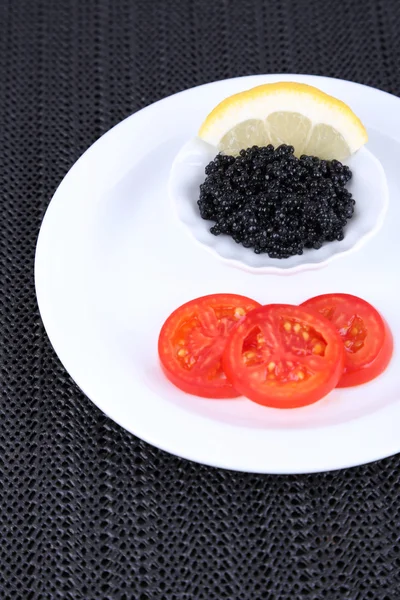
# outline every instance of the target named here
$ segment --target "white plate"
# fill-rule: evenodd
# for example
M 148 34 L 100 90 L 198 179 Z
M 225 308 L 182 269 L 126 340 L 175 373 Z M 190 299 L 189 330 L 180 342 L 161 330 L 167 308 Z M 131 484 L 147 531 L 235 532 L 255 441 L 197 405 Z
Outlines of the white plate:
M 263 408 L 244 399 L 217 401 L 188 396 L 173 387 L 162 375 L 157 361 L 157 338 L 161 325 L 170 312 L 185 301 L 207 293 L 227 292 L 245 294 L 261 302 L 298 303 L 313 295 L 331 292 L 346 292 L 358 295 L 373 303 L 387 317 L 397 342 L 400 335 L 400 291 L 399 278 L 400 236 L 400 177 L 398 163 L 400 152 L 400 101 L 392 95 L 349 82 L 309 76 L 278 75 L 249 77 L 212 83 L 171 96 L 133 115 L 107 133 L 85 153 L 67 175 L 53 197 L 43 223 L 38 242 L 35 269 L 37 295 L 42 318 L 51 341 L 64 366 L 87 396 L 105 413 L 124 428 L 152 444 L 177 455 L 206 464 L 249 472 L 292 473 L 330 470 L 369 462 L 400 451 L 400 354 L 396 345 L 391 365 L 379 379 L 357 388 L 337 390 L 311 407 L 288 411 Z M 384 166 L 389 190 L 389 208 L 382 229 L 361 250 L 323 268 L 286 277 L 252 274 L 230 267 L 195 243 L 180 225 L 167 198 L 167 182 L 174 157 L 185 142 L 194 136 L 205 115 L 225 96 L 258 84 L 280 80 L 295 80 L 317 86 L 349 103 L 365 124 L 371 137 L 367 147 Z

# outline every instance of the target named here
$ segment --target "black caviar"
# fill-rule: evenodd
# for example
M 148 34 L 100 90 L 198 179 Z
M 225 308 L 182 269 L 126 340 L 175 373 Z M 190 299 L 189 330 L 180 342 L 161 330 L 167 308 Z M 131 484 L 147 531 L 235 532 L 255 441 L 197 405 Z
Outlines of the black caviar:
M 281 145 L 275 149 L 271 144 L 265 147 L 254 147 L 241 151 L 238 157 L 220 154 L 205 167 L 206 179 L 200 187 L 199 209 L 202 218 L 216 222 L 210 230 L 214 235 L 227 234 L 247 248 L 253 248 L 255 253 L 266 253 L 273 258 L 284 258 L 303 253 L 304 248 L 320 249 L 325 241 L 343 240 L 345 223 L 353 216 L 355 202 L 351 194 L 345 187 L 352 176 L 350 169 L 336 160 L 328 161 L 309 156 L 295 157 L 293 146 Z

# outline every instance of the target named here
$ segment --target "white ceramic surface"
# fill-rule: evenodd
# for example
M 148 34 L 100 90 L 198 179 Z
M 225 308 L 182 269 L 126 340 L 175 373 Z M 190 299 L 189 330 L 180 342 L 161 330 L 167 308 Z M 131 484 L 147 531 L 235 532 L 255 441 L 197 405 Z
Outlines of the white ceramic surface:
M 397 342 L 400 336 L 400 282 L 398 261 L 400 254 L 400 175 L 398 165 L 400 150 L 400 100 L 383 92 L 344 81 L 306 76 L 256 76 L 213 83 L 177 94 L 134 114 L 107 133 L 84 154 L 65 177 L 49 205 L 38 240 L 35 273 L 38 302 L 46 331 L 62 363 L 83 391 L 105 413 L 130 432 L 167 451 L 192 460 L 221 467 L 254 472 L 291 473 L 329 470 L 365 463 L 400 451 L 400 355 Z M 317 270 L 286 277 L 252 274 L 226 265 L 190 238 L 173 213 L 166 189 L 172 162 L 185 141 L 195 136 L 199 123 L 215 104 L 228 95 L 263 82 L 294 79 L 317 86 L 349 103 L 368 128 L 370 139 L 367 147 L 384 167 L 389 190 L 389 207 L 382 229 L 360 250 Z M 207 293 L 228 292 L 245 294 L 263 302 L 298 303 L 313 295 L 337 291 L 361 295 L 383 312 L 395 335 L 395 352 L 388 370 L 375 381 L 357 388 L 336 390 L 313 406 L 290 411 L 263 408 L 243 398 L 220 401 L 206 400 L 181 393 L 164 378 L 157 361 L 157 339 L 160 327 L 172 310 L 187 300 Z
M 281 274 L 286 275 L 323 267 L 336 258 L 344 257 L 363 247 L 364 243 L 373 237 L 379 230 L 383 223 L 388 204 L 388 190 L 384 171 L 378 159 L 364 146 L 345 163 L 351 168 L 353 175 L 348 187 L 356 201 L 355 211 L 345 228 L 344 240 L 325 243 L 321 249 L 305 249 L 302 255 L 293 256 L 286 259 L 274 259 L 265 254 L 255 254 L 253 250 L 236 243 L 230 236 L 224 235 L 215 236 L 210 233 L 210 228 L 214 223 L 202 219 L 198 210 L 199 187 L 205 178 L 205 167 L 215 156 L 217 152 L 215 148 L 195 136 L 181 148 L 173 163 L 169 180 L 169 194 L 178 217 L 190 233 L 203 247 L 228 264 L 257 274 Z

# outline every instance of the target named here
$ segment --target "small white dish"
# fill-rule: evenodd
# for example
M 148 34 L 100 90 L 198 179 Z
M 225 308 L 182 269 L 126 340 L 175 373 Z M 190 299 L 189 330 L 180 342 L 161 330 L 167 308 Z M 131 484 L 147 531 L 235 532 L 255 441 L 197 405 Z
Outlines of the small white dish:
M 302 255 L 293 256 L 286 259 L 274 259 L 265 254 L 255 254 L 253 250 L 238 244 L 228 235 L 215 236 L 209 231 L 214 222 L 201 219 L 197 203 L 200 185 L 205 179 L 205 167 L 217 154 L 217 149 L 198 138 L 194 137 L 185 144 L 177 154 L 172 167 L 169 182 L 169 194 L 179 219 L 196 241 L 209 251 L 229 265 L 254 273 L 263 274 L 279 274 L 286 275 L 323 267 L 336 259 L 347 255 L 358 250 L 379 231 L 384 220 L 388 204 L 388 191 L 385 173 L 379 161 L 370 151 L 363 147 L 345 163 L 352 169 L 353 176 L 347 187 L 356 201 L 354 216 L 347 222 L 344 240 L 325 243 L 321 249 L 305 249 Z
M 346 81 L 311 76 L 273 75 L 248 77 L 212 83 L 166 98 L 129 117 L 98 140 L 74 165 L 56 191 L 44 218 L 37 246 L 35 276 L 38 304 L 47 334 L 62 363 L 84 393 L 110 418 L 138 437 L 166 451 L 197 462 L 237 470 L 266 473 L 301 473 L 338 469 L 377 460 L 400 451 L 400 353 L 396 343 L 400 338 L 400 282 L 398 260 L 400 253 L 400 179 L 398 160 L 400 149 L 400 99 L 383 92 Z M 294 80 L 314 85 L 346 101 L 366 124 L 370 138 L 368 149 L 382 163 L 387 179 L 390 197 L 387 216 L 379 233 L 361 249 L 316 271 L 305 271 L 288 278 L 274 275 L 259 277 L 240 269 L 234 269 L 204 250 L 185 231 L 173 212 L 166 192 L 172 162 L 185 141 L 194 137 L 200 120 L 224 97 L 264 82 Z M 345 292 L 361 296 L 378 308 L 390 324 L 395 340 L 395 351 L 388 369 L 371 383 L 350 389 L 337 389 L 316 404 L 290 411 L 264 408 L 243 398 L 232 400 L 209 400 L 187 395 L 174 387 L 164 376 L 158 363 L 157 340 L 162 323 L 175 308 L 194 297 L 219 292 L 244 294 L 264 303 L 299 303 L 314 295 L 332 292 Z

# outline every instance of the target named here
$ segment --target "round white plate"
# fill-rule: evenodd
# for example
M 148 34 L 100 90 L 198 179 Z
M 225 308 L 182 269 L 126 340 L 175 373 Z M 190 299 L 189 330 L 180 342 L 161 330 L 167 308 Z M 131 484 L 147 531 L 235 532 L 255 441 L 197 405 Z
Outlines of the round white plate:
M 373 303 L 389 321 L 396 342 L 400 336 L 400 290 L 399 273 L 400 241 L 400 176 L 398 163 L 400 152 L 400 99 L 380 91 L 345 81 L 308 76 L 278 75 L 249 77 L 217 82 L 182 92 L 134 114 L 107 133 L 80 158 L 58 188 L 47 211 L 38 240 L 35 273 L 38 302 L 47 333 L 62 363 L 86 395 L 106 414 L 129 431 L 156 446 L 174 454 L 209 465 L 238 470 L 267 473 L 301 473 L 336 469 L 366 463 L 400 451 L 400 354 L 396 345 L 391 365 L 381 377 L 359 388 L 335 390 L 319 403 L 297 410 L 266 409 L 243 398 L 232 400 L 207 400 L 183 394 L 165 379 L 158 365 L 157 338 L 162 322 L 179 304 L 201 295 L 222 292 L 245 294 L 261 302 L 298 303 L 313 295 L 331 292 L 346 292 L 358 295 Z M 281 80 L 295 80 L 315 85 L 347 102 L 366 124 L 369 134 L 368 150 L 380 160 L 386 174 L 389 191 L 389 207 L 382 229 L 362 249 L 317 271 L 309 271 L 285 277 L 254 274 L 232 268 L 191 239 L 177 219 L 167 195 L 167 183 L 173 159 L 184 143 L 194 136 L 205 115 L 225 96 L 262 83 Z

